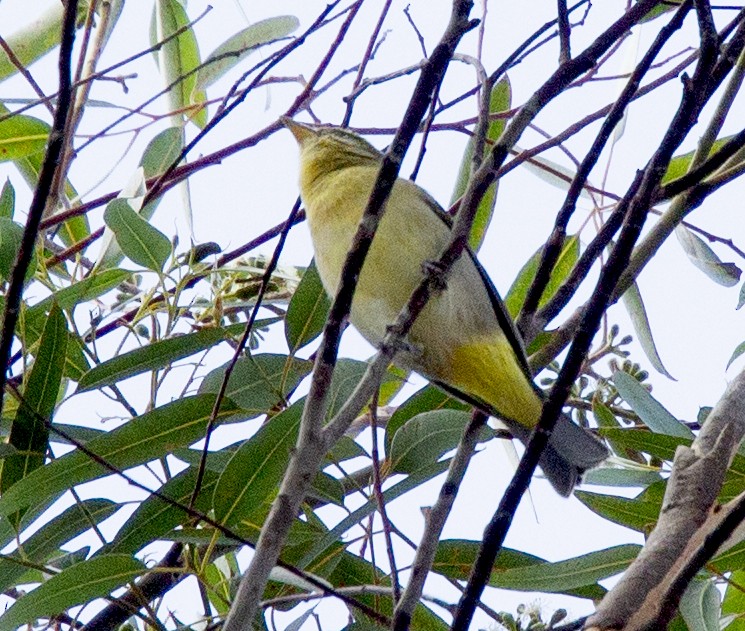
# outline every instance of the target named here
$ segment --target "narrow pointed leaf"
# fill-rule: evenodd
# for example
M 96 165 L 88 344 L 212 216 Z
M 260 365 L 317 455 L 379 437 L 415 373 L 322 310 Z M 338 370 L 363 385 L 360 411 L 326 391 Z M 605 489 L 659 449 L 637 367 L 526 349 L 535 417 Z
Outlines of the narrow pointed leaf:
M 407 422 L 396 434 L 393 440 L 389 456 L 391 471 L 397 473 L 412 473 L 437 461 L 446 453 L 456 448 L 472 416 L 467 412 L 454 410 L 436 410 L 420 414 Z M 484 434 L 484 439 L 488 439 L 488 429 Z
M 70 218 L 61 225 L 59 232 L 61 240 L 68 246 L 82 240 L 90 234 L 87 217 L 83 215 Z M 18 158 L 13 162 L 30 188 L 35 189 L 45 152 L 37 152 Z M 68 200 L 74 199 L 79 195 L 68 179 L 65 184 L 64 192 Z M 11 113 L 4 104 L 0 103 L 0 119 Z M 47 124 L 47 135 L 51 129 Z
M 19 453 L 8 456 L 2 463 L 2 490 L 5 491 L 18 481 L 43 465 L 49 445 L 49 431 L 44 422 L 51 422 L 61 385 L 68 338 L 67 322 L 59 307 L 55 305 L 50 312 L 32 368 L 23 392 L 23 398 L 13 422 L 9 438 L 9 442 Z
M 577 235 L 571 235 L 566 238 L 560 254 L 547 285 L 539 302 L 539 307 L 545 305 L 556 293 L 568 276 L 579 258 L 580 250 L 580 243 Z M 508 311 L 513 318 L 517 317 L 537 272 L 543 250 L 542 246 L 531 257 L 521 269 L 505 297 L 504 303 Z
M 126 256 L 136 263 L 154 271 L 161 271 L 171 252 L 171 244 L 167 237 L 151 225 L 130 207 L 126 199 L 116 199 L 110 202 L 104 214 L 104 219 L 107 225 L 114 233 L 119 246 Z
M 653 432 L 686 438 L 693 438 L 693 432 L 671 414 L 655 399 L 649 393 L 635 378 L 621 371 L 617 371 L 613 376 L 613 383 L 619 393 L 641 419 Z
M 286 37 L 297 29 L 299 25 L 299 21 L 294 15 L 277 16 L 256 22 L 232 36 L 212 52 L 206 59 L 199 71 L 197 76 L 196 87 L 203 90 L 207 88 L 258 48 L 282 38 Z
M 60 515 L 45 523 L 43 527 L 28 539 L 22 543 L 21 547 L 23 552 L 22 559 L 38 564 L 46 563 L 54 553 L 59 551 L 61 546 L 91 528 L 92 524 L 98 524 L 113 514 L 119 507 L 116 503 L 102 499 L 89 499 L 83 501 L 81 505 L 73 505 Z M 22 558 L 17 551 L 5 556 L 0 556 L 0 590 L 4 591 L 13 586 L 28 570 L 27 566 L 18 562 Z
M 55 292 L 29 309 L 29 317 L 34 317 L 43 312 L 47 312 L 53 304 L 57 304 L 61 309 L 66 311 L 72 309 L 80 303 L 94 300 L 117 287 L 132 276 L 132 272 L 120 269 L 112 269 L 91 274 L 85 278 Z
M 678 225 L 675 230 L 676 237 L 690 261 L 713 281 L 725 287 L 730 287 L 738 284 L 742 271 L 736 264 L 723 262 L 705 241 L 682 225 Z
M 15 190 L 8 177 L 0 193 L 0 218 L 12 220 L 15 208 Z
M 241 446 L 231 459 L 220 477 L 214 493 L 214 506 L 215 518 L 223 524 L 230 526 L 257 513 L 266 499 L 278 486 L 286 470 L 290 454 L 296 443 L 304 403 L 302 399 L 275 416 L 254 435 Z
M 112 385 L 127 378 L 149 371 L 162 369 L 175 362 L 210 348 L 231 337 L 224 328 L 213 328 L 158 341 L 117 356 L 92 368 L 79 380 L 77 393 Z
M 156 496 L 152 495 L 143 501 L 118 532 L 114 541 L 104 548 L 104 554 L 119 553 L 134 553 L 179 526 L 191 522 L 193 518 L 190 514 Z M 159 493 L 187 507 L 189 506 L 197 476 L 197 467 L 189 467 L 169 480 L 159 489 Z M 200 493 L 193 507 L 204 514 L 211 508 L 211 499 L 217 480 L 217 474 L 208 468 L 205 472 Z
M 9 280 L 14 266 L 17 259 L 23 234 L 23 226 L 4 217 L 0 219 L 0 277 L 4 280 Z M 27 280 L 32 277 L 36 269 L 36 255 L 34 254 L 26 276 Z
M 279 404 L 285 403 L 285 398 L 312 369 L 312 364 L 306 360 L 301 360 L 278 354 L 259 354 L 240 358 L 236 364 L 229 380 L 226 395 L 248 413 L 255 415 L 266 413 Z M 209 373 L 202 382 L 199 389 L 200 393 L 217 393 L 224 378 L 226 367 L 222 366 Z
M 488 188 L 481 201 L 474 219 L 469 237 L 469 245 L 475 252 L 479 249 L 491 220 L 495 206 L 499 182 L 497 181 Z M 464 193 L 467 187 L 471 171 L 474 145 L 472 136 L 466 145 L 455 187 L 450 203 L 451 207 Z M 511 86 L 508 79 L 506 76 L 494 85 L 490 98 L 489 113 L 496 114 L 510 109 L 512 97 Z M 499 139 L 506 125 L 506 119 L 500 118 L 490 121 L 487 131 L 486 138 L 493 142 Z M 485 153 L 491 149 L 488 142 L 485 147 Z
M 689 584 L 680 601 L 679 611 L 689 629 L 697 631 L 720 631 L 719 621 L 721 606 L 721 595 L 711 580 L 695 579 Z
M 0 121 L 0 161 L 17 160 L 33 154 L 43 154 L 46 145 L 49 129 L 48 124 L 33 117 L 21 115 L 16 115 Z
M 26 67 L 59 45 L 62 29 L 64 6 L 60 4 L 55 3 L 43 12 L 32 11 L 26 15 L 32 17 L 32 21 L 20 29 L 12 33 L 4 34 L 7 44 L 19 61 Z M 4 50 L 0 49 L 0 81 L 19 72 L 17 67 Z M 79 10 L 84 10 L 84 3 L 80 3 Z M 7 23 L 6 28 L 11 25 Z
M 48 618 L 64 612 L 71 607 L 108 595 L 115 589 L 128 583 L 148 570 L 146 566 L 140 561 L 128 555 L 111 555 L 98 557 L 78 563 L 64 570 L 18 600 L 0 616 L 0 631 L 13 631 L 23 624 L 30 623 L 41 618 Z
M 304 274 L 289 304 L 285 318 L 285 335 L 288 345 L 293 353 L 316 338 L 322 332 L 330 307 L 330 301 L 323 287 L 314 262 L 312 262 Z
M 200 57 L 196 37 L 192 28 L 188 28 L 175 38 L 171 39 L 162 46 L 157 54 L 159 65 L 165 84 L 169 86 L 177 82 L 169 91 L 169 101 L 172 111 L 181 110 L 195 104 L 203 104 L 206 99 L 203 90 L 196 87 L 196 70 L 200 65 Z M 157 0 L 154 17 L 155 27 L 154 32 L 157 40 L 163 40 L 189 24 L 189 18 L 182 4 L 177 0 Z M 201 108 L 188 115 L 200 128 L 206 123 L 206 109 Z M 178 114 L 173 116 L 182 119 L 183 114 Z
M 558 562 L 513 568 L 496 574 L 490 582 L 492 586 L 523 591 L 560 592 L 592 585 L 598 581 L 620 573 L 628 567 L 641 550 L 641 546 L 628 544 L 614 547 Z
M 652 331 L 638 285 L 634 282 L 622 296 L 622 301 L 628 313 L 640 344 L 650 362 L 657 371 L 671 379 L 675 380 L 665 367 L 658 352 L 652 335 Z
M 126 424 L 87 443 L 86 448 L 117 469 L 125 469 L 163 457 L 177 448 L 190 445 L 203 437 L 215 400 L 214 395 L 198 395 L 181 399 L 162 406 L 131 420 Z M 37 497 L 41 487 L 48 496 L 59 494 L 76 485 L 110 474 L 109 469 L 80 451 L 76 450 L 52 461 L 14 485 L 0 499 L 0 514 L 7 515 L 31 504 Z M 217 419 L 219 423 L 239 410 L 229 400 L 224 402 Z

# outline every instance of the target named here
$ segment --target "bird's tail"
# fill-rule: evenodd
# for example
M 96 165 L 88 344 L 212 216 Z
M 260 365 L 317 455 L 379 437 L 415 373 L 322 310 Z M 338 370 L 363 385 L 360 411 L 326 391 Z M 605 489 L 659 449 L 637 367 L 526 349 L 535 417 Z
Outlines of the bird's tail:
M 609 453 L 606 447 L 596 437 L 574 423 L 567 416 L 562 415 L 557 422 L 548 445 L 541 455 L 540 465 L 545 475 L 558 493 L 565 497 L 569 496 L 584 472 L 598 465 L 608 457 Z M 523 443 L 527 441 L 529 433 L 524 427 L 514 428 L 509 428 Z

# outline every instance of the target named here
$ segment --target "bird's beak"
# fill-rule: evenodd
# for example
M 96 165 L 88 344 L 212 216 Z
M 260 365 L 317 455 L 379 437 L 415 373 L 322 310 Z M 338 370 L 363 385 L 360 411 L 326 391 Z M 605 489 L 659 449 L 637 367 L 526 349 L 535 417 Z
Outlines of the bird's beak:
M 299 145 L 301 146 L 308 140 L 316 136 L 317 134 L 316 130 L 307 125 L 297 122 L 290 118 L 284 116 L 280 118 L 280 122 L 291 131 Z

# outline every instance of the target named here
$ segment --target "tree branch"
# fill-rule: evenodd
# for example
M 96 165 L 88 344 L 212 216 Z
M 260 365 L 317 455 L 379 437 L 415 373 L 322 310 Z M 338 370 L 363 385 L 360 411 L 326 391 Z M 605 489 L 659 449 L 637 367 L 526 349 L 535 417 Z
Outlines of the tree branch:
M 745 435 L 745 371 L 742 371 L 729 385 L 690 447 L 678 447 L 657 524 L 647 541 L 644 548 L 616 586 L 607 594 L 587 623 L 587 629 L 596 630 L 622 628 L 626 631 L 638 631 L 665 628 L 675 612 L 680 598 L 691 579 L 718 550 L 742 520 L 745 506 L 741 497 L 722 508 L 716 502 L 729 465 Z

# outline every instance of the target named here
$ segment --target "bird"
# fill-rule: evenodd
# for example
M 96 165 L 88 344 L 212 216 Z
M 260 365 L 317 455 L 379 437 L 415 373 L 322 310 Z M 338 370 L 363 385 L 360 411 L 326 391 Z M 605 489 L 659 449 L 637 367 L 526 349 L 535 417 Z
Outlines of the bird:
M 522 342 L 497 291 L 472 250 L 467 248 L 451 268 L 441 291 L 434 293 L 418 316 L 392 362 L 405 370 L 417 372 L 450 394 L 502 421 L 516 439 L 526 443 L 541 414 L 544 395 L 533 381 Z M 362 137 L 344 128 L 306 125 L 284 116 L 282 122 L 292 133 L 300 148 L 299 188 L 311 236 L 317 270 L 327 295 L 335 297 L 343 266 L 375 182 L 384 154 Z M 451 238 L 451 219 L 434 198 L 416 183 L 399 177 L 394 183 L 381 220 L 360 273 L 353 298 L 349 320 L 367 341 L 379 349 L 389 328 L 424 277 L 425 267 L 438 259 Z M 563 496 L 569 496 L 585 471 L 598 465 L 608 457 L 608 450 L 599 439 L 562 414 L 540 459 L 541 468 L 556 491 Z

